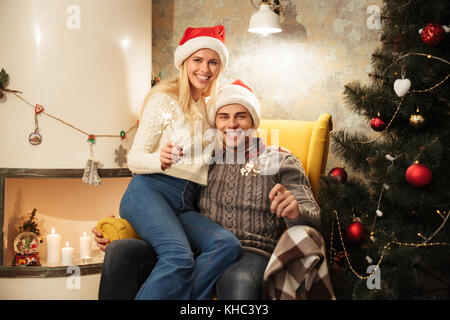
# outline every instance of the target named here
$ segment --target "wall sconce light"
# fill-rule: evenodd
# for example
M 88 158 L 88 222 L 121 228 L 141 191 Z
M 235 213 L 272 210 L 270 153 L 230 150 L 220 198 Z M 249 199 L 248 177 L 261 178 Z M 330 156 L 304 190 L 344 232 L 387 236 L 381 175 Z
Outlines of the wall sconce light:
M 254 5 L 252 0 L 251 1 L 253 6 L 259 10 L 251 16 L 248 31 L 254 33 L 259 33 L 265 35 L 272 33 L 277 33 L 282 31 L 280 23 L 280 15 L 281 6 L 278 0 L 260 0 L 259 8 Z

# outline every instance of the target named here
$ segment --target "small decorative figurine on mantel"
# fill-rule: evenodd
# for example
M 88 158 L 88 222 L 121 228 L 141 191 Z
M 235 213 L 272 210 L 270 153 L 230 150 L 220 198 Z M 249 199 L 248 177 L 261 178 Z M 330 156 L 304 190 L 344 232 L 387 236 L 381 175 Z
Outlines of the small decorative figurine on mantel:
M 39 246 L 42 241 L 40 238 L 40 233 L 37 222 L 36 213 L 37 209 L 33 209 L 29 216 L 28 220 L 23 223 L 19 228 L 19 233 L 16 237 L 14 241 L 14 246 L 15 256 L 12 262 L 11 266 L 41 266 L 39 256 Z

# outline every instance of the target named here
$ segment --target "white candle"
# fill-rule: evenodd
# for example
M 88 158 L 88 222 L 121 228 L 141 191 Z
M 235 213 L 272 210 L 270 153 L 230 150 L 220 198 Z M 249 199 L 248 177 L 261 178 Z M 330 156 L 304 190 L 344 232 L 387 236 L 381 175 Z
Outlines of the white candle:
M 46 239 L 47 243 L 47 264 L 50 265 L 58 265 L 60 261 L 61 247 L 61 237 L 59 234 L 55 234 L 55 230 L 56 229 L 52 228 L 52 233 L 47 235 Z
M 73 264 L 73 254 L 74 248 L 69 246 L 69 242 L 67 240 L 66 245 L 63 249 L 62 247 L 61 254 L 62 258 L 61 261 L 61 265 L 66 266 L 74 265 Z
M 80 258 L 83 259 L 89 259 L 91 255 L 90 251 L 90 247 L 91 237 L 86 235 L 86 232 L 84 232 L 83 236 L 80 237 Z

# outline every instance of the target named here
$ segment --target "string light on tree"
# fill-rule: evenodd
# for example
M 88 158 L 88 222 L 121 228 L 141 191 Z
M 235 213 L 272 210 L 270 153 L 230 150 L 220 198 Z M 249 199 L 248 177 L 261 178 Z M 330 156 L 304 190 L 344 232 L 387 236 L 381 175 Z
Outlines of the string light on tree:
M 368 279 L 373 276 L 377 269 L 381 266 L 386 250 L 390 250 L 393 245 L 400 247 L 420 248 L 424 247 L 445 246 L 449 246 L 450 248 L 450 243 L 440 242 L 436 242 L 432 243 L 428 242 L 418 243 L 410 243 L 402 242 L 395 240 L 387 242 L 384 246 L 382 252 L 374 270 L 370 274 L 366 276 L 360 275 L 354 268 L 350 260 L 350 255 L 345 245 L 340 223 L 339 215 L 337 211 L 333 211 L 333 214 L 336 220 L 337 224 L 338 233 L 343 250 L 343 256 L 345 257 L 349 267 L 353 274 L 360 279 Z M 370 231 L 370 239 L 372 242 L 376 242 L 375 233 Z M 371 256 L 366 256 L 366 261 L 371 264 L 373 262 Z M 334 227 L 331 231 L 331 239 L 333 239 L 334 231 Z M 338 258 L 342 257 L 341 251 L 337 255 Z M 331 248 L 335 253 L 335 250 L 331 242 Z
M 387 154 L 385 157 L 386 159 L 392 162 L 396 159 L 393 157 L 391 156 L 393 155 Z

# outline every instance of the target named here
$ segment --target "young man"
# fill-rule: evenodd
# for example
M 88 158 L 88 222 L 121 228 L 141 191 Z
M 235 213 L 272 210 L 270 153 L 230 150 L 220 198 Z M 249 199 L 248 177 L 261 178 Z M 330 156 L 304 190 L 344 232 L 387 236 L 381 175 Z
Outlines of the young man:
M 222 274 L 216 284 L 216 294 L 219 299 L 230 300 L 252 300 L 261 298 L 263 276 L 270 257 L 280 236 L 287 227 L 302 224 L 320 230 L 320 210 L 314 198 L 302 165 L 293 155 L 265 146 L 261 139 L 256 138 L 254 134 L 260 123 L 260 105 L 252 90 L 241 81 L 237 80 L 219 90 L 215 107 L 210 109 L 209 120 L 216 128 L 222 146 L 216 151 L 209 169 L 208 184 L 201 190 L 198 203 L 201 213 L 230 231 L 240 240 L 244 251 L 242 257 Z M 151 271 L 156 259 L 153 249 L 143 240 L 127 239 L 112 242 L 106 251 L 99 295 L 99 299 L 132 299 L 142 283 Z M 102 249 L 107 242 L 96 229 L 92 231 L 97 234 L 96 241 Z

